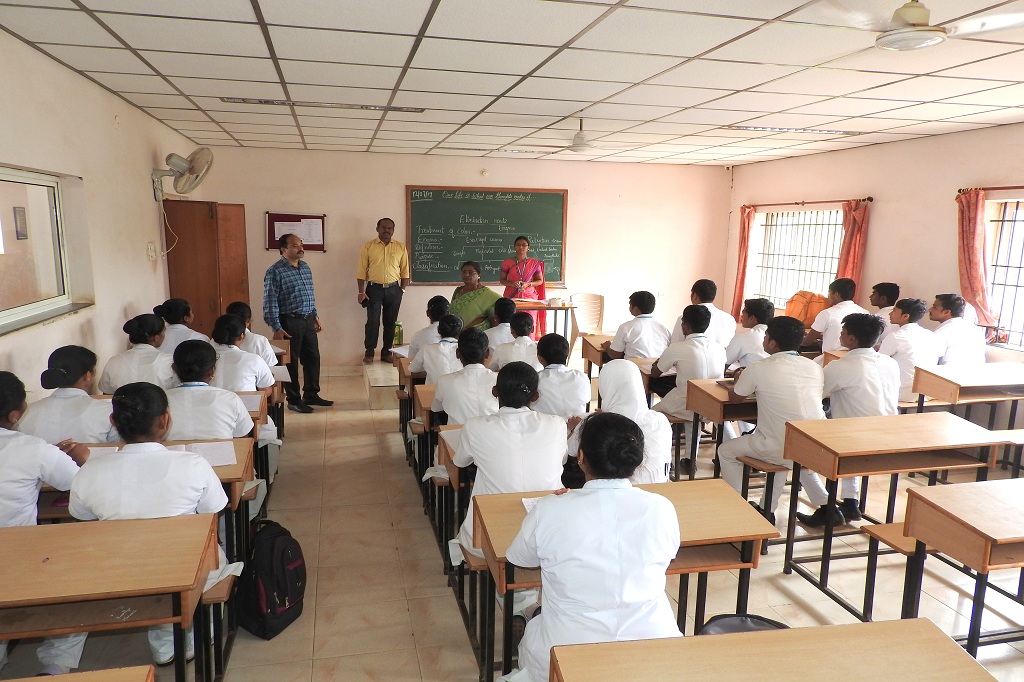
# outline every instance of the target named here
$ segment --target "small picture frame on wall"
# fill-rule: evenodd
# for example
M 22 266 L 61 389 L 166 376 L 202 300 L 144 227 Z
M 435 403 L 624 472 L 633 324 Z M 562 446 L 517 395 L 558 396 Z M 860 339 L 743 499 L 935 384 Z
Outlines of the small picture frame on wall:
M 25 207 L 14 207 L 15 232 L 17 240 L 28 240 L 27 227 L 27 216 Z

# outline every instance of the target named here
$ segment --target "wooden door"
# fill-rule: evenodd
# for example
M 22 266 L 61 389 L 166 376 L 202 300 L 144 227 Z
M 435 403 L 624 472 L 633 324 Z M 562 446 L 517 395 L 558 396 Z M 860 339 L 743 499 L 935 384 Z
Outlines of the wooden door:
M 195 318 L 191 327 L 210 336 L 216 317 L 221 313 L 218 274 L 220 267 L 217 215 L 217 203 L 211 202 L 164 200 L 163 204 L 167 219 L 165 227 L 165 245 L 170 249 L 167 255 L 167 263 L 170 297 L 186 299 L 190 303 Z
M 219 259 L 219 309 L 222 313 L 228 304 L 235 301 L 249 302 L 250 296 L 248 277 L 245 220 L 245 206 L 240 204 L 217 204 L 218 247 Z

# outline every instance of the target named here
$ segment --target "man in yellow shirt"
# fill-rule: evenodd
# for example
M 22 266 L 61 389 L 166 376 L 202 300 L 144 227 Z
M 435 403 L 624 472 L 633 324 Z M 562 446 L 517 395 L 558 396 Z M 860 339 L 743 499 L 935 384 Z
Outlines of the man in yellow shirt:
M 383 218 L 377 222 L 376 229 L 378 237 L 364 244 L 360 252 L 357 269 L 358 303 L 367 309 L 364 344 L 365 350 L 363 362 L 367 364 L 372 362 L 377 342 L 382 312 L 383 316 L 383 332 L 381 361 L 390 362 L 395 328 L 403 294 L 410 281 L 410 265 L 405 245 L 392 239 L 395 228 L 394 220 Z

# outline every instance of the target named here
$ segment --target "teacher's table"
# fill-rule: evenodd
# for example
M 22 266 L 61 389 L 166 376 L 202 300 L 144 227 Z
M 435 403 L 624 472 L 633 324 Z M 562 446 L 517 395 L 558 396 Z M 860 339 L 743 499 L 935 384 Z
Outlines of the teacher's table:
M 717 427 L 716 444 L 716 455 L 723 438 L 723 426 L 726 421 L 736 421 L 755 422 L 757 417 L 757 405 L 756 398 L 749 398 L 739 403 L 729 402 L 729 387 L 735 384 L 735 379 L 702 379 L 687 381 L 686 409 L 694 413 L 689 456 L 689 478 L 693 481 L 696 471 L 696 464 L 702 418 L 714 423 Z M 680 464 L 678 448 L 675 450 L 675 469 L 677 478 Z
M 570 340 L 570 316 L 575 317 L 575 310 L 576 306 L 569 304 L 557 306 L 553 306 L 541 301 L 526 299 L 514 299 L 516 304 L 516 311 L 544 312 L 551 311 L 553 316 L 553 328 L 558 328 L 558 312 L 563 313 L 562 326 L 562 335 L 568 340 Z
M 86 672 L 79 672 L 50 676 L 51 682 L 155 682 L 155 671 L 152 665 L 110 669 Z M 34 680 L 37 678 L 21 678 L 24 680 Z M 12 680 L 12 682 L 18 682 L 18 680 Z
M 602 345 L 613 340 L 615 336 L 605 335 L 587 335 L 581 337 L 582 341 L 581 352 L 588 378 L 591 377 L 593 365 L 599 368 L 604 365 L 604 352 Z
M 216 514 L 203 514 L 154 519 L 105 521 L 84 523 L 0 528 L 0 547 L 18 548 L 0 561 L 0 640 L 20 639 L 89 631 L 104 631 L 173 623 L 175 681 L 185 681 L 185 652 L 183 630 L 191 624 L 209 572 L 218 566 Z M 201 669 L 202 647 L 196 647 L 197 669 Z
M 862 679 L 867 668 L 878 671 L 881 677 L 936 682 L 992 682 L 996 679 L 958 646 L 927 618 L 873 623 L 863 623 L 682 638 L 644 640 L 552 647 L 550 682 L 660 682 L 664 680 L 689 679 L 705 682 L 733 682 L 744 679 L 756 679 L 762 682 L 790 682 L 794 680 L 843 679 Z
M 975 404 L 984 403 L 990 406 L 988 428 L 994 428 L 997 403 L 1011 402 L 1008 428 L 1013 428 L 1017 409 L 1017 401 L 1024 399 L 1024 363 L 1010 362 L 1001 362 L 967 365 L 941 365 L 925 368 L 916 366 L 912 391 L 919 394 L 918 411 L 922 411 L 925 404 L 925 396 L 948 402 L 953 405 L 966 405 L 965 417 L 970 418 L 970 407 Z
M 976 657 L 978 646 L 1024 640 L 1024 630 L 1020 627 L 981 634 L 986 591 L 989 587 L 1019 604 L 1024 604 L 1024 591 L 1019 587 L 1016 595 L 988 582 L 988 574 L 994 570 L 1024 567 L 1024 479 L 1005 480 L 955 484 L 950 486 L 909 488 L 903 534 L 916 539 L 916 548 L 908 575 L 909 612 L 903 615 L 913 617 L 917 615 L 926 550 L 936 551 L 962 564 L 971 571 L 963 571 L 976 578 L 968 636 L 957 638 L 971 655 Z
M 794 550 L 801 468 L 807 468 L 824 477 L 830 506 L 836 504 L 838 479 L 885 474 L 891 476 L 885 523 L 890 525 L 894 520 L 898 477 L 900 473 L 923 471 L 931 472 L 930 482 L 935 482 L 937 472 L 958 469 L 977 469 L 978 480 L 983 480 L 995 463 L 997 448 L 1007 442 L 1003 436 L 947 412 L 931 412 L 888 416 L 794 421 L 786 423 L 784 457 L 794 462 L 787 532 L 784 574 L 796 572 L 859 619 L 870 620 L 873 589 L 866 588 L 862 610 L 847 602 L 841 594 L 828 587 L 834 525 L 830 517 L 824 528 L 821 556 L 793 557 Z M 818 576 L 813 575 L 802 563 L 821 562 Z M 833 557 L 846 558 L 865 556 L 862 551 Z M 862 489 L 862 505 L 867 488 L 866 479 Z M 859 528 L 842 534 L 860 533 Z M 878 522 L 866 515 L 869 521 Z
M 739 570 L 736 613 L 746 613 L 750 571 L 758 565 L 761 542 L 779 536 L 778 531 L 721 479 L 708 480 L 640 485 L 635 487 L 662 495 L 671 501 L 678 515 L 681 534 L 680 550 L 666 572 L 670 575 L 680 575 L 678 600 L 679 606 L 677 623 L 682 631 L 685 626 L 689 574 L 698 574 L 695 619 L 695 631 L 704 624 L 707 576 L 710 571 Z M 484 552 L 495 592 L 504 595 L 502 672 L 510 672 L 513 645 L 511 624 L 514 590 L 540 586 L 539 569 L 516 568 L 505 557 L 508 548 L 519 531 L 526 514 L 522 498 L 546 496 L 550 491 L 496 495 L 481 495 L 474 497 L 474 545 Z M 491 609 L 486 616 L 492 621 L 485 624 L 486 642 L 482 648 L 483 674 L 493 676 L 493 661 L 494 615 Z

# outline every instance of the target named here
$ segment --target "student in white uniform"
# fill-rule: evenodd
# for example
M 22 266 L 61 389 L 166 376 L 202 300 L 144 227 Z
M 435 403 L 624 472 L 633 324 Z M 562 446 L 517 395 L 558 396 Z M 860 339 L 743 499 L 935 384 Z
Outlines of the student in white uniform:
M 515 299 L 503 298 L 495 302 L 493 308 L 494 315 L 491 328 L 485 331 L 488 338 L 488 345 L 493 355 L 497 347 L 505 343 L 511 343 L 515 338 L 511 330 L 511 320 L 516 311 Z
M 537 357 L 537 346 L 535 341 L 530 337 L 534 329 L 534 320 L 529 312 L 517 312 L 511 317 L 510 328 L 514 339 L 510 342 L 501 344 L 493 351 L 490 366 L 492 370 L 499 370 L 508 363 L 517 361 L 529 364 L 535 371 L 539 371 L 543 368 Z
M 468 419 L 498 413 L 498 401 L 494 393 L 494 389 L 498 375 L 487 367 L 490 352 L 487 346 L 486 332 L 474 327 L 462 330 L 457 343 L 457 356 L 463 365 L 463 369 L 440 377 L 436 385 L 434 400 L 431 407 L 432 412 L 447 412 L 449 425 L 465 424 Z
M 252 310 L 248 304 L 242 301 L 236 301 L 229 304 L 224 313 L 238 317 L 242 320 L 244 327 L 244 337 L 242 342 L 238 345 L 241 350 L 255 354 L 262 358 L 268 366 L 272 367 L 278 365 L 278 358 L 269 339 L 265 336 L 251 331 Z
M 566 367 L 569 350 L 568 341 L 561 335 L 553 333 L 542 336 L 537 343 L 537 356 L 544 369 L 539 372 L 538 400 L 530 407 L 535 411 L 558 416 L 567 419 L 575 415 L 581 415 L 585 413 L 592 396 L 592 389 L 590 379 L 580 371 Z
M 99 382 L 99 391 L 104 394 L 112 394 L 116 389 L 125 384 L 142 381 L 149 382 L 164 388 L 169 388 L 177 384 L 178 380 L 172 369 L 172 357 L 159 351 L 165 339 L 165 322 L 156 314 L 143 314 L 128 320 L 123 326 L 123 331 L 128 335 L 132 348 L 112 357 L 107 363 Z
M 613 339 L 601 345 L 607 359 L 658 358 L 669 345 L 671 334 L 665 326 L 652 317 L 656 304 L 656 297 L 648 291 L 636 291 L 629 297 L 629 310 L 634 318 L 620 325 Z
M 741 491 L 743 465 L 736 460 L 740 456 L 750 456 L 791 469 L 792 461 L 783 459 L 785 423 L 790 421 L 826 418 L 822 406 L 823 377 L 822 368 L 815 362 L 799 355 L 797 351 L 804 337 L 803 322 L 792 317 L 778 316 L 768 322 L 763 346 L 769 357 L 738 371 L 736 382 L 729 392 L 730 402 L 740 402 L 750 395 L 756 395 L 758 414 L 757 428 L 753 433 L 723 442 L 718 451 L 722 478 L 737 491 Z M 777 477 L 769 497 L 766 489 L 757 509 L 770 521 L 775 523 L 775 511 L 784 489 L 784 481 Z
M 177 298 L 172 298 L 153 308 L 153 313 L 162 317 L 167 325 L 164 343 L 159 347 L 160 351 L 171 355 L 180 343 L 187 340 L 201 340 L 209 342 L 211 338 L 188 327 L 194 319 L 190 305 L 185 299 Z
M 240 344 L 244 336 L 245 329 L 241 319 L 233 315 L 222 315 L 215 322 L 213 332 L 214 349 L 217 357 L 215 374 L 210 382 L 211 386 L 235 392 L 244 391 L 264 391 L 270 394 L 275 383 L 270 368 L 264 360 L 259 356 L 241 349 Z
M 541 567 L 542 611 L 528 623 L 519 650 L 519 668 L 502 679 L 518 682 L 544 682 L 548 679 L 550 652 L 552 646 L 681 636 L 666 591 L 666 569 L 679 550 L 680 532 L 676 510 L 666 498 L 633 487 L 628 480 L 643 457 L 643 435 L 635 423 L 617 414 L 601 413 L 587 420 L 577 457 L 586 481 L 582 489 L 542 498 L 526 517 L 519 532 L 507 550 L 508 560 L 522 567 Z
M 102 443 L 118 440 L 110 421 L 111 401 L 92 398 L 89 394 L 94 393 L 96 377 L 96 355 L 89 349 L 79 346 L 64 346 L 51 353 L 48 360 L 48 368 L 41 374 L 40 383 L 44 389 L 57 389 L 48 397 L 32 403 L 17 424 L 17 431 L 39 437 L 51 445 L 69 439 L 83 443 Z
M 763 342 L 767 323 L 774 317 L 775 309 L 771 301 L 765 298 L 746 299 L 740 315 L 740 321 L 745 331 L 738 332 L 729 343 L 726 349 L 726 361 L 730 368 L 745 367 L 769 356 L 763 349 Z
M 191 340 L 181 343 L 173 356 L 175 369 L 182 381 L 181 385 L 166 392 L 172 419 L 166 440 L 202 440 L 235 438 L 247 436 L 252 432 L 254 424 L 240 397 L 236 393 L 208 385 L 214 375 L 217 359 L 217 353 L 209 343 L 197 340 Z
M 731 314 L 716 307 L 713 302 L 717 294 L 717 286 L 715 282 L 709 279 L 699 279 L 692 284 L 690 299 L 692 305 L 700 305 L 706 307 L 711 314 L 711 320 L 706 334 L 709 338 L 722 346 L 727 347 L 736 334 L 737 322 Z M 671 342 L 682 341 L 685 335 L 682 328 L 682 315 L 676 321 L 672 331 Z
M 929 310 L 929 320 L 941 323 L 934 331 L 934 336 L 940 352 L 940 364 L 956 364 L 961 365 L 980 364 L 986 362 L 986 351 L 985 334 L 982 328 L 965 320 L 966 303 L 960 295 L 950 293 L 936 295 L 933 303 Z
M 438 331 L 438 321 L 449 312 L 449 300 L 443 296 L 438 295 L 431 298 L 427 303 L 426 314 L 430 321 L 429 325 L 419 330 L 413 335 L 409 345 L 408 358 L 415 358 L 421 348 L 426 345 L 440 342 L 442 338 Z
M 869 314 L 853 314 L 844 318 L 840 341 L 849 351 L 846 355 L 824 366 L 824 395 L 830 398 L 832 419 L 894 415 L 898 413 L 900 382 L 899 367 L 893 358 L 875 351 L 874 346 L 886 326 L 878 316 Z M 859 505 L 861 477 L 842 478 L 840 485 L 841 503 L 830 508 L 827 504 L 828 494 L 819 476 L 808 470 L 807 476 L 800 476 L 810 502 L 818 508 L 810 515 L 797 512 L 797 519 L 805 525 L 817 528 L 825 525 L 830 514 L 837 526 L 863 517 Z
M 206 460 L 194 453 L 167 450 L 159 441 L 167 440 L 171 419 L 165 392 L 157 386 L 142 382 L 125 385 L 114 394 L 112 420 L 125 445 L 120 451 L 95 457 L 85 464 L 72 483 L 69 510 L 72 515 L 81 520 L 104 520 L 160 518 L 196 513 L 207 514 L 220 512 L 227 505 L 228 499 L 216 474 Z M 170 665 L 174 659 L 172 625 L 150 626 L 148 638 L 154 662 L 159 666 Z M 195 655 L 192 633 L 190 628 L 185 634 L 186 656 L 189 660 Z M 220 568 L 227 562 L 220 550 Z M 139 551 L 137 547 L 124 551 Z
M 439 320 L 438 331 L 442 338 L 438 342 L 425 345 L 421 348 L 410 364 L 410 372 L 426 372 L 426 384 L 436 384 L 439 377 L 462 369 L 462 364 L 456 356 L 457 337 L 462 329 L 462 320 L 454 315 L 446 314 Z
M 880 344 L 879 352 L 895 359 L 900 371 L 900 401 L 917 401 L 919 395 L 912 390 L 916 366 L 928 367 L 937 365 L 941 351 L 932 331 L 917 324 L 928 311 L 927 304 L 919 299 L 904 298 L 898 301 L 890 314 L 890 321 L 897 329 Z
M 62 441 L 54 445 L 34 436 L 14 431 L 14 424 L 19 421 L 27 408 L 25 386 L 14 374 L 0 370 L 0 527 L 34 526 L 37 522 L 37 506 L 40 490 L 44 483 L 63 491 L 69 490 L 80 465 L 88 459 L 89 449 L 70 440 Z M 43 666 L 40 675 L 64 674 L 78 667 L 88 633 L 75 633 L 46 638 L 36 652 L 38 659 Z M 7 642 L 0 640 L 0 672 L 7 662 Z M 17 553 L 16 547 L 4 547 L 4 553 Z
M 877 342 L 879 345 L 892 333 L 897 329 L 897 325 L 890 322 L 890 316 L 895 304 L 900 298 L 900 288 L 897 283 L 889 282 L 880 282 L 873 286 L 869 301 L 872 306 L 879 308 L 875 315 L 883 321 L 885 327 Z
M 869 313 L 853 301 L 856 291 L 856 284 L 852 279 L 846 278 L 835 279 L 829 286 L 828 295 L 830 306 L 817 315 L 803 341 L 803 345 L 808 346 L 816 345 L 820 341 L 822 352 L 843 349 L 839 339 L 843 318 L 852 313 Z M 821 364 L 821 355 L 815 361 Z

